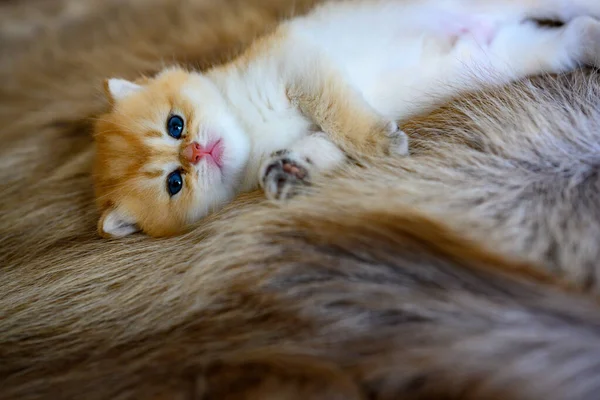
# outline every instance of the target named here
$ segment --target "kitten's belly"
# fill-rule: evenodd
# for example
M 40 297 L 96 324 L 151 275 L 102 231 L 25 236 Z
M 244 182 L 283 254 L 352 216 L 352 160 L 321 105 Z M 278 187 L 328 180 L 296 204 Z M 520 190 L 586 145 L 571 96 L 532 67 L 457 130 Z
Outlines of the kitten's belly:
M 377 97 L 384 78 L 391 75 L 402 76 L 403 84 L 397 89 L 408 88 L 401 94 L 410 98 L 410 88 L 423 87 L 423 81 L 429 76 L 439 75 L 438 69 L 441 63 L 449 62 L 453 48 L 462 35 L 480 36 L 476 41 L 489 42 L 493 37 L 493 28 L 486 25 L 489 21 L 479 24 L 480 17 L 470 15 L 468 10 L 444 9 L 439 0 L 425 4 L 425 2 L 408 4 L 397 0 L 374 0 L 366 2 L 331 3 L 318 9 L 307 17 L 294 20 L 291 24 L 293 35 L 324 55 L 341 73 L 345 73 L 347 81 L 356 89 L 362 93 L 367 101 L 382 113 L 387 110 L 380 109 L 382 101 Z

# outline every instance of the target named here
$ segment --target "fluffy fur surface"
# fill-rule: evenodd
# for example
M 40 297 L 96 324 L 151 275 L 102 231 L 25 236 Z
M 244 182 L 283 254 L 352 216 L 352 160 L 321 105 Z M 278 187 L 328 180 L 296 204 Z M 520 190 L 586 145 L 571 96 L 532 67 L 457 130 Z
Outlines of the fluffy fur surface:
M 481 399 L 595 399 L 600 388 L 600 321 L 597 301 L 600 216 L 599 195 L 600 76 L 591 70 L 557 78 L 548 77 L 459 100 L 433 113 L 411 121 L 403 127 L 416 145 L 413 157 L 383 164 L 376 160 L 347 170 L 282 207 L 262 200 L 255 194 L 247 194 L 182 237 L 158 240 L 134 236 L 117 242 L 97 239 L 90 170 L 93 152 L 89 121 L 107 108 L 98 89 L 103 76 L 151 73 L 161 68 L 165 58 L 200 66 L 222 61 L 294 7 L 289 3 L 262 0 L 213 2 L 168 0 L 120 4 L 88 2 L 95 12 L 65 25 L 56 21 L 51 35 L 28 38 L 0 68 L 0 144 L 0 279 L 0 396 L 4 399 L 270 398 Z M 309 8 L 310 2 L 294 1 L 296 13 Z

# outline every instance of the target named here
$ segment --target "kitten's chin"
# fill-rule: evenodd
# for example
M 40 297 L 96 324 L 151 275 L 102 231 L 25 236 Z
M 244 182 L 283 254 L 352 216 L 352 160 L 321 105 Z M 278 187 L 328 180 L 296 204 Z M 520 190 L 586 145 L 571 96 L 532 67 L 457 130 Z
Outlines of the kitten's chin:
M 188 224 L 194 224 L 211 215 L 219 211 L 231 203 L 235 198 L 238 193 L 236 189 L 233 186 L 227 187 L 224 185 L 211 193 L 212 198 L 208 204 L 205 198 L 196 204 L 192 208 L 188 214 Z
M 249 157 L 248 145 L 240 145 L 244 142 L 238 139 L 237 143 L 230 144 L 232 141 L 223 140 L 223 145 L 222 152 L 219 157 L 220 165 L 218 166 L 222 184 L 226 187 L 228 192 L 230 192 L 234 195 L 238 194 L 241 189 L 243 174 L 246 169 Z M 216 164 L 213 168 L 217 168 Z

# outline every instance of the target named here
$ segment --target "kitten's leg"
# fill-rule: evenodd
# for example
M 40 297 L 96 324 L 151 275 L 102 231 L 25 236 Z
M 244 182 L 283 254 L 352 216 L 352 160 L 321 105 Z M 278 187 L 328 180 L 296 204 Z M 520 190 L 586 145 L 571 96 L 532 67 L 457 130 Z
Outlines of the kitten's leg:
M 452 53 L 435 58 L 419 70 L 395 71 L 382 77 L 371 95 L 375 108 L 383 115 L 396 120 L 403 120 L 430 110 L 463 93 L 506 84 L 531 76 L 547 73 L 561 73 L 570 71 L 581 66 L 600 66 L 600 22 L 590 17 L 579 17 L 559 28 L 543 28 L 530 21 L 500 28 L 489 46 L 481 46 L 476 38 L 462 38 Z
M 296 195 L 303 187 L 310 186 L 312 179 L 318 174 L 322 174 L 335 169 L 344 163 L 347 159 L 347 155 L 322 132 L 317 132 L 306 137 L 295 143 L 291 148 L 275 152 L 263 163 L 259 173 L 259 181 L 266 194 L 267 198 L 275 200 L 286 200 Z
M 546 73 L 560 73 L 569 71 L 582 66 L 600 66 L 600 21 L 589 17 L 579 17 L 559 28 L 541 28 L 532 23 L 526 23 L 499 33 L 487 53 L 492 75 L 497 71 L 497 77 L 498 83 L 504 83 L 509 79 L 518 79 L 528 76 Z
M 316 176 L 336 169 L 347 160 L 347 154 L 329 139 L 328 135 L 322 132 L 316 132 L 296 142 L 291 148 L 274 152 L 262 165 L 259 171 L 259 181 L 268 199 L 281 200 L 286 200 L 296 195 L 303 187 L 310 186 L 312 179 Z M 403 140 L 395 141 L 392 147 L 395 154 L 405 156 L 408 152 L 408 141 L 404 139 L 407 135 L 397 136 Z
M 370 155 L 396 153 L 408 140 L 395 121 L 383 117 L 365 101 L 362 95 L 345 82 L 342 73 L 331 69 L 326 64 L 327 60 L 316 57 L 309 67 L 305 61 L 299 68 L 294 68 L 290 74 L 287 92 L 290 101 L 295 105 L 327 134 L 333 141 L 347 152 L 353 155 Z M 305 54 L 311 54 L 309 49 Z

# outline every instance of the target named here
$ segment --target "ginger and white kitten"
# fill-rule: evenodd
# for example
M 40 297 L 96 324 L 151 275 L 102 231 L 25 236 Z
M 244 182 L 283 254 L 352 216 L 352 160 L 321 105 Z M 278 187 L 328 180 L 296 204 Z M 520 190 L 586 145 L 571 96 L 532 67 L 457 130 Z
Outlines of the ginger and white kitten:
M 407 154 L 408 141 L 395 123 L 464 91 L 473 90 L 483 85 L 501 84 L 533 74 L 565 71 L 587 64 L 597 64 L 600 53 L 600 23 L 592 17 L 600 17 L 600 0 L 353 0 L 324 4 L 306 16 L 285 22 L 272 34 L 260 40 L 234 61 L 202 73 L 170 68 L 153 77 L 133 82 L 115 78 L 106 81 L 106 90 L 113 107 L 96 125 L 97 156 L 94 173 L 97 199 L 102 214 L 98 231 L 105 237 L 120 237 L 141 230 L 154 237 L 179 233 L 190 224 L 231 201 L 238 193 L 262 186 L 270 199 L 288 198 L 315 175 L 335 168 L 344 162 L 346 154 L 362 155 L 390 153 Z M 537 27 L 529 18 L 560 20 L 566 24 L 560 28 Z

